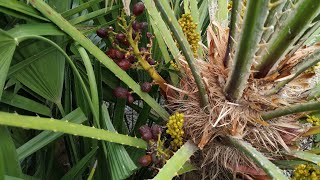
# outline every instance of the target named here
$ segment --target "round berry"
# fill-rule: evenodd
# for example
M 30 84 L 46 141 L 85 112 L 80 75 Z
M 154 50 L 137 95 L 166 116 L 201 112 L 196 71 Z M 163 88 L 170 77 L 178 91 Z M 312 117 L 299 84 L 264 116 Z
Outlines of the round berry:
M 141 84 L 141 86 L 140 86 L 142 91 L 144 92 L 148 92 L 147 93 L 151 91 L 152 87 L 152 83 L 147 82 L 143 82 L 145 83 Z
M 141 138 L 146 141 L 148 141 L 152 139 L 153 138 L 152 135 L 151 129 L 148 125 L 144 125 L 140 127 L 139 130 L 140 135 L 141 133 Z
M 117 54 L 119 50 L 111 48 L 109 49 L 104 53 L 108 56 L 108 57 L 112 59 L 116 59 L 117 58 Z
M 117 51 L 116 49 L 115 56 L 117 59 L 121 59 L 125 58 L 125 54 L 118 50 Z
M 139 160 L 139 164 L 144 167 L 146 167 L 150 165 L 152 161 L 152 157 L 149 155 L 146 155 L 142 156 Z
M 127 59 L 130 63 L 134 63 L 138 61 L 137 60 L 134 55 L 129 55 L 127 58 Z
M 163 130 L 161 126 L 156 124 L 154 125 L 152 125 L 151 130 L 152 134 L 154 139 L 158 139 L 158 135 L 162 133 Z
M 144 125 L 140 127 L 139 130 L 140 134 L 143 135 L 143 133 L 147 132 L 151 132 L 151 128 L 147 125 Z
M 148 58 L 147 61 L 150 65 L 155 65 L 156 63 L 157 62 L 153 59 L 152 58 Z
M 96 32 L 96 33 L 100 38 L 104 38 L 108 37 L 108 34 L 106 30 L 102 28 L 100 30 L 99 28 Z
M 122 59 L 116 62 L 116 63 L 119 67 L 125 71 L 127 71 L 129 68 L 130 70 L 131 64 L 128 60 Z
M 118 98 L 123 98 L 121 99 L 127 98 L 127 94 L 129 93 L 128 90 L 122 87 L 116 87 L 113 91 L 113 95 Z
M 142 139 L 148 142 L 149 141 L 153 139 L 152 133 L 151 132 L 148 132 L 144 133 L 141 137 Z
M 133 7 L 133 13 L 136 17 L 137 16 L 141 15 L 144 11 L 145 7 L 143 3 L 141 2 L 136 3 Z
M 135 21 L 132 23 L 132 26 L 133 30 L 138 31 L 141 29 L 141 24 L 139 22 Z
M 126 35 L 122 33 L 120 33 L 116 35 L 116 39 L 120 42 L 124 42 L 126 39 Z

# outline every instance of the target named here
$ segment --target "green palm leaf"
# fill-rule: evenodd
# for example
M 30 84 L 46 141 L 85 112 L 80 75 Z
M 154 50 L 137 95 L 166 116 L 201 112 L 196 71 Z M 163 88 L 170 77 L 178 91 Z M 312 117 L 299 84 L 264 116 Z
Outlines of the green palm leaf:
M 7 75 L 12 59 L 14 51 L 15 51 L 16 45 L 15 39 L 7 33 L 1 29 L 0 30 L 0 100 L 1 98 Z

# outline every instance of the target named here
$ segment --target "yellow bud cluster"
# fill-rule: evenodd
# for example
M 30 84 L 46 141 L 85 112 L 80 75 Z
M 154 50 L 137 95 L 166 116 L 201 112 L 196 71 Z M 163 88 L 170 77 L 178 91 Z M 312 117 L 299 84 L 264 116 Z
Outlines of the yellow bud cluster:
M 315 168 L 314 166 L 307 164 L 301 164 L 297 166 L 294 171 L 294 175 L 292 179 L 293 180 L 319 180 L 320 178 L 320 170 Z
M 315 116 L 311 116 L 307 115 L 307 122 L 311 123 L 313 126 L 320 126 L 320 118 L 318 118 Z
M 247 2 L 247 0 L 244 0 L 243 2 L 243 6 L 241 12 L 241 16 L 243 19 L 245 11 Z M 231 11 L 232 9 L 232 1 L 230 0 L 228 4 L 228 10 Z
M 182 113 L 178 113 L 178 112 L 171 116 L 170 117 L 167 123 L 167 128 L 166 133 L 168 133 L 173 139 L 170 143 L 174 151 L 176 151 L 183 143 L 183 137 L 184 133 L 183 128 L 184 116 Z
M 187 14 L 183 14 L 181 18 L 179 19 L 179 23 L 182 28 L 183 32 L 187 38 L 187 40 L 191 46 L 191 50 L 193 51 L 194 56 L 197 56 L 197 50 L 199 46 L 198 43 L 200 39 L 200 35 L 197 31 L 197 24 L 193 22 L 193 21 L 192 17 L 190 13 L 185 13 Z
M 172 67 L 177 71 L 179 71 L 178 65 L 172 60 L 170 62 L 170 66 Z
M 231 11 L 232 9 L 232 1 L 230 0 L 228 4 L 228 10 Z
M 317 64 L 309 68 L 304 72 L 306 73 L 315 73 L 316 70 L 320 68 L 320 63 L 317 63 Z

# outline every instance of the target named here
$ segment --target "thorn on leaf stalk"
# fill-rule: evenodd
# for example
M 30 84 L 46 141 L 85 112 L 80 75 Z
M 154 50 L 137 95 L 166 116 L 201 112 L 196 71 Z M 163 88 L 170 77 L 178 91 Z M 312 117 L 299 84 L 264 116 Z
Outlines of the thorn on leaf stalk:
M 267 46 L 269 43 L 262 43 L 258 44 L 258 47 L 262 48 Z
M 269 6 L 269 10 L 270 10 L 285 2 L 287 1 L 285 0 L 278 0 L 277 2 L 269 3 L 268 8 Z
M 271 26 L 265 27 L 263 27 L 263 31 L 274 31 L 274 26 L 272 24 Z

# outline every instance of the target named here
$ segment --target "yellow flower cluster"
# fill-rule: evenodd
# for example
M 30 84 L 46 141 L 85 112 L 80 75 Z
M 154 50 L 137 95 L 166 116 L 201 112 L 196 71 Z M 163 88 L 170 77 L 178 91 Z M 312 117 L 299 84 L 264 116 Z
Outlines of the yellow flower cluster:
M 172 67 L 177 71 L 179 71 L 178 65 L 172 60 L 170 62 L 170 66 Z
M 178 112 L 171 116 L 170 117 L 167 123 L 167 128 L 166 133 L 167 133 L 174 139 L 170 143 L 174 151 L 176 151 L 183 143 L 183 137 L 184 133 L 183 128 L 184 116 L 182 113 L 178 113 Z
M 292 179 L 293 180 L 319 180 L 320 178 L 320 170 L 315 168 L 314 166 L 307 164 L 301 164 L 297 166 L 294 171 L 294 175 Z
M 307 122 L 311 123 L 313 126 L 320 126 L 320 118 L 318 118 L 315 116 L 311 116 L 307 115 Z
M 198 43 L 200 39 L 200 35 L 197 31 L 197 24 L 193 22 L 193 21 L 192 17 L 190 13 L 185 13 L 187 14 L 183 14 L 179 21 L 178 21 L 183 30 L 183 32 L 187 38 L 187 40 L 191 46 L 191 50 L 193 51 L 194 56 L 197 56 L 197 50 L 199 46 Z
M 241 12 L 241 16 L 243 19 L 245 11 L 247 2 L 247 0 L 244 0 L 243 2 L 243 6 Z M 231 11 L 232 9 L 232 1 L 230 0 L 228 4 L 228 10 Z
M 306 73 L 315 73 L 316 70 L 320 68 L 320 63 L 317 63 L 317 64 L 309 68 L 304 72 Z

